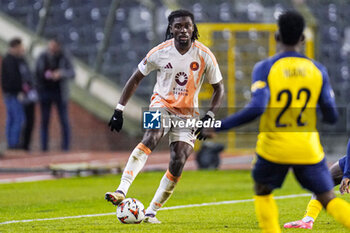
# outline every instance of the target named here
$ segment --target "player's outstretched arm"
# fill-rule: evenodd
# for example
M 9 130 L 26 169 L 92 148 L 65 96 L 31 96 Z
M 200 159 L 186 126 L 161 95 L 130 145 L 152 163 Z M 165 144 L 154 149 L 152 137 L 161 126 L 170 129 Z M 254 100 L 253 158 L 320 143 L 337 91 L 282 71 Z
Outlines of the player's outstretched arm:
M 122 129 L 123 121 L 123 111 L 124 107 L 127 103 L 136 90 L 139 85 L 141 81 L 145 76 L 137 69 L 131 76 L 124 87 L 118 104 L 115 110 L 114 111 L 113 115 L 110 120 L 108 126 L 109 126 L 111 131 L 115 130 L 118 132 Z
M 213 120 L 213 119 L 215 116 L 215 114 L 218 110 L 221 105 L 223 99 L 224 93 L 224 87 L 222 79 L 221 81 L 215 84 L 212 84 L 212 86 L 214 90 L 211 100 L 211 106 L 209 110 L 205 116 L 200 120 L 202 121 Z M 212 137 L 212 134 L 208 133 L 203 133 L 204 128 L 200 128 L 196 130 L 195 134 L 197 135 L 197 139 L 201 140 L 205 140 L 208 137 Z
M 252 84 L 251 89 L 252 93 L 252 97 L 249 103 L 241 110 L 221 120 L 221 128 L 216 128 L 215 131 L 218 132 L 228 130 L 235 127 L 239 126 L 252 121 L 264 113 L 265 109 L 268 104 L 270 96 L 270 92 L 267 83 L 267 79 L 268 73 L 270 68 L 269 63 L 264 62 L 260 62 L 255 65 L 252 74 Z
M 127 82 L 123 89 L 122 94 L 118 103 L 124 106 L 125 106 L 129 100 L 136 90 L 140 82 L 145 76 L 137 69 L 131 76 Z
M 320 69 L 322 73 L 323 77 L 323 83 L 320 96 L 318 101 L 323 118 L 322 119 L 323 122 L 331 124 L 335 124 L 337 122 L 338 118 L 338 113 L 336 105 L 334 92 L 331 86 L 326 68 L 320 65 Z
M 214 91 L 211 100 L 211 104 L 210 102 L 211 107 L 210 107 L 209 111 L 213 112 L 215 114 L 218 110 L 221 105 L 223 99 L 224 93 L 224 87 L 222 79 L 221 81 L 215 84 L 212 84 L 213 89 Z

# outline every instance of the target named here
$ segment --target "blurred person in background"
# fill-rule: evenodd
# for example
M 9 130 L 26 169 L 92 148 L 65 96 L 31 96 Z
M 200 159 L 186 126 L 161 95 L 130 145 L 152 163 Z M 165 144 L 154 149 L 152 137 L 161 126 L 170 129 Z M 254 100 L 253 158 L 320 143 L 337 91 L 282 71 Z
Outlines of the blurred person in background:
M 69 87 L 69 80 L 74 78 L 75 72 L 69 55 L 63 50 L 60 42 L 57 38 L 49 40 L 48 49 L 41 54 L 40 55 L 36 63 L 36 76 L 38 87 L 39 99 L 41 110 L 41 147 L 42 151 L 48 151 L 49 135 L 49 124 L 52 104 L 55 104 L 57 108 L 62 132 L 62 140 L 61 149 L 64 151 L 68 151 L 70 147 L 70 129 L 68 113 Z
M 27 151 L 30 151 L 30 147 L 33 129 L 34 129 L 35 115 L 35 105 L 38 99 L 38 95 L 36 90 L 33 76 L 31 71 L 26 61 L 23 58 L 23 64 L 22 62 L 20 71 L 22 76 L 22 81 L 23 97 L 22 101 L 25 117 L 25 121 L 22 129 L 21 144 L 21 148 Z
M 25 116 L 23 108 L 21 101 L 24 97 L 23 84 L 23 67 L 27 67 L 26 63 L 24 59 L 24 55 L 25 51 L 22 42 L 21 38 L 12 38 L 9 43 L 9 48 L 8 52 L 5 56 L 2 61 L 1 81 L 4 100 L 6 107 L 6 112 L 7 116 L 6 123 L 6 133 L 7 143 L 8 149 L 20 149 L 20 141 L 21 131 L 23 124 L 25 120 Z

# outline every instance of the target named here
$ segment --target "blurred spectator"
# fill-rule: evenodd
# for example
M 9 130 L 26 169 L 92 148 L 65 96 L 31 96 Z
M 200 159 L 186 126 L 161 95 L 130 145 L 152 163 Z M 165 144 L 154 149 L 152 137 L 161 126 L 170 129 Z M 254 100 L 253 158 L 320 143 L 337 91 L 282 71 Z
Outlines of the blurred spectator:
M 22 86 L 22 78 L 21 68 L 25 62 L 24 57 L 24 48 L 22 42 L 20 38 L 13 38 L 9 43 L 9 48 L 8 52 L 5 56 L 2 61 L 2 67 L 1 76 L 2 88 L 6 110 L 7 117 L 6 122 L 6 134 L 8 149 L 20 149 L 20 141 L 21 129 L 25 119 L 23 108 L 21 101 L 24 97 Z
M 70 130 L 68 114 L 69 84 L 70 79 L 74 78 L 75 74 L 70 58 L 63 50 L 60 42 L 56 39 L 51 39 L 49 42 L 47 51 L 44 51 L 39 57 L 36 64 L 36 75 L 38 87 L 39 98 L 41 109 L 41 136 L 42 150 L 47 152 L 49 140 L 48 138 L 49 132 L 48 132 L 51 109 L 52 104 L 56 105 L 58 111 L 62 133 L 62 143 L 61 148 L 65 151 L 69 151 L 70 141 Z
M 21 145 L 24 150 L 28 151 L 30 150 L 30 146 L 33 128 L 34 128 L 35 116 L 35 103 L 36 103 L 38 99 L 38 95 L 36 90 L 34 87 L 34 81 L 33 76 L 26 61 L 23 58 L 20 67 L 20 71 L 22 79 L 22 87 L 23 93 L 24 93 L 22 102 L 25 115 L 25 120 L 24 125 L 22 131 L 22 141 Z

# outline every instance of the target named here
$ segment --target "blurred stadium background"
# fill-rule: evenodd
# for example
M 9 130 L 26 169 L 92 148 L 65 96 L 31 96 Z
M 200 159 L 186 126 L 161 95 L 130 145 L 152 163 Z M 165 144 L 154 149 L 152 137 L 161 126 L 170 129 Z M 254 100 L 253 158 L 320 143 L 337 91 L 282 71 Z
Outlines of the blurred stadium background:
M 0 55 L 7 51 L 7 42 L 14 36 L 21 37 L 28 52 L 27 60 L 33 66 L 37 56 L 45 47 L 48 38 L 54 36 L 62 39 L 65 49 L 74 56 L 74 64 L 77 74 L 71 86 L 70 116 L 72 131 L 72 151 L 130 151 L 142 135 L 140 119 L 142 107 L 147 107 L 155 80 L 155 73 L 144 80 L 126 109 L 124 131 L 120 134 L 110 133 L 106 124 L 118 99 L 122 88 L 139 62 L 152 47 L 163 41 L 167 23 L 167 16 L 173 9 L 184 8 L 192 11 L 199 27 L 200 40 L 212 50 L 218 59 L 225 82 L 226 94 L 224 115 L 235 111 L 233 107 L 243 107 L 250 99 L 251 70 L 257 61 L 272 55 L 276 52 L 276 45 L 274 41 L 275 21 L 279 13 L 285 9 L 294 8 L 300 11 L 306 19 L 307 23 L 305 53 L 325 64 L 328 69 L 342 118 L 336 126 L 320 126 L 322 140 L 329 155 L 342 155 L 345 151 L 350 127 L 347 115 L 350 97 L 349 85 L 350 81 L 350 1 L 342 0 L 214 0 L 127 0 L 0 0 Z M 226 153 L 234 154 L 238 151 L 247 151 L 252 155 L 256 139 L 256 121 L 245 129 L 218 137 L 217 141 L 226 145 Z M 51 122 L 51 150 L 58 150 L 60 143 L 60 129 L 54 114 L 54 118 Z M 3 151 L 6 147 L 5 134 L 5 105 L 0 101 L 0 143 Z M 36 123 L 32 148 L 34 152 L 39 150 L 39 134 L 40 116 L 37 105 Z M 200 98 L 203 105 L 207 102 L 211 89 L 204 85 Z M 167 143 L 163 143 L 160 150 L 167 148 Z

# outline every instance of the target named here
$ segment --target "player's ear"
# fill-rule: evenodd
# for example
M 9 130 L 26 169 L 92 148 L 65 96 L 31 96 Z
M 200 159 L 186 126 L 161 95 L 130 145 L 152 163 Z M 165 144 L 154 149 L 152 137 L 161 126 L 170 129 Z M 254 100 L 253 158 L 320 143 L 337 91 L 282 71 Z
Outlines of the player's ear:
M 169 31 L 172 36 L 173 34 L 173 29 L 171 25 L 167 26 L 169 27 Z
M 304 33 L 303 33 L 300 38 L 301 43 L 302 42 L 305 42 L 305 37 Z
M 281 40 L 279 31 L 276 31 L 275 34 L 275 40 L 278 42 L 282 41 Z

